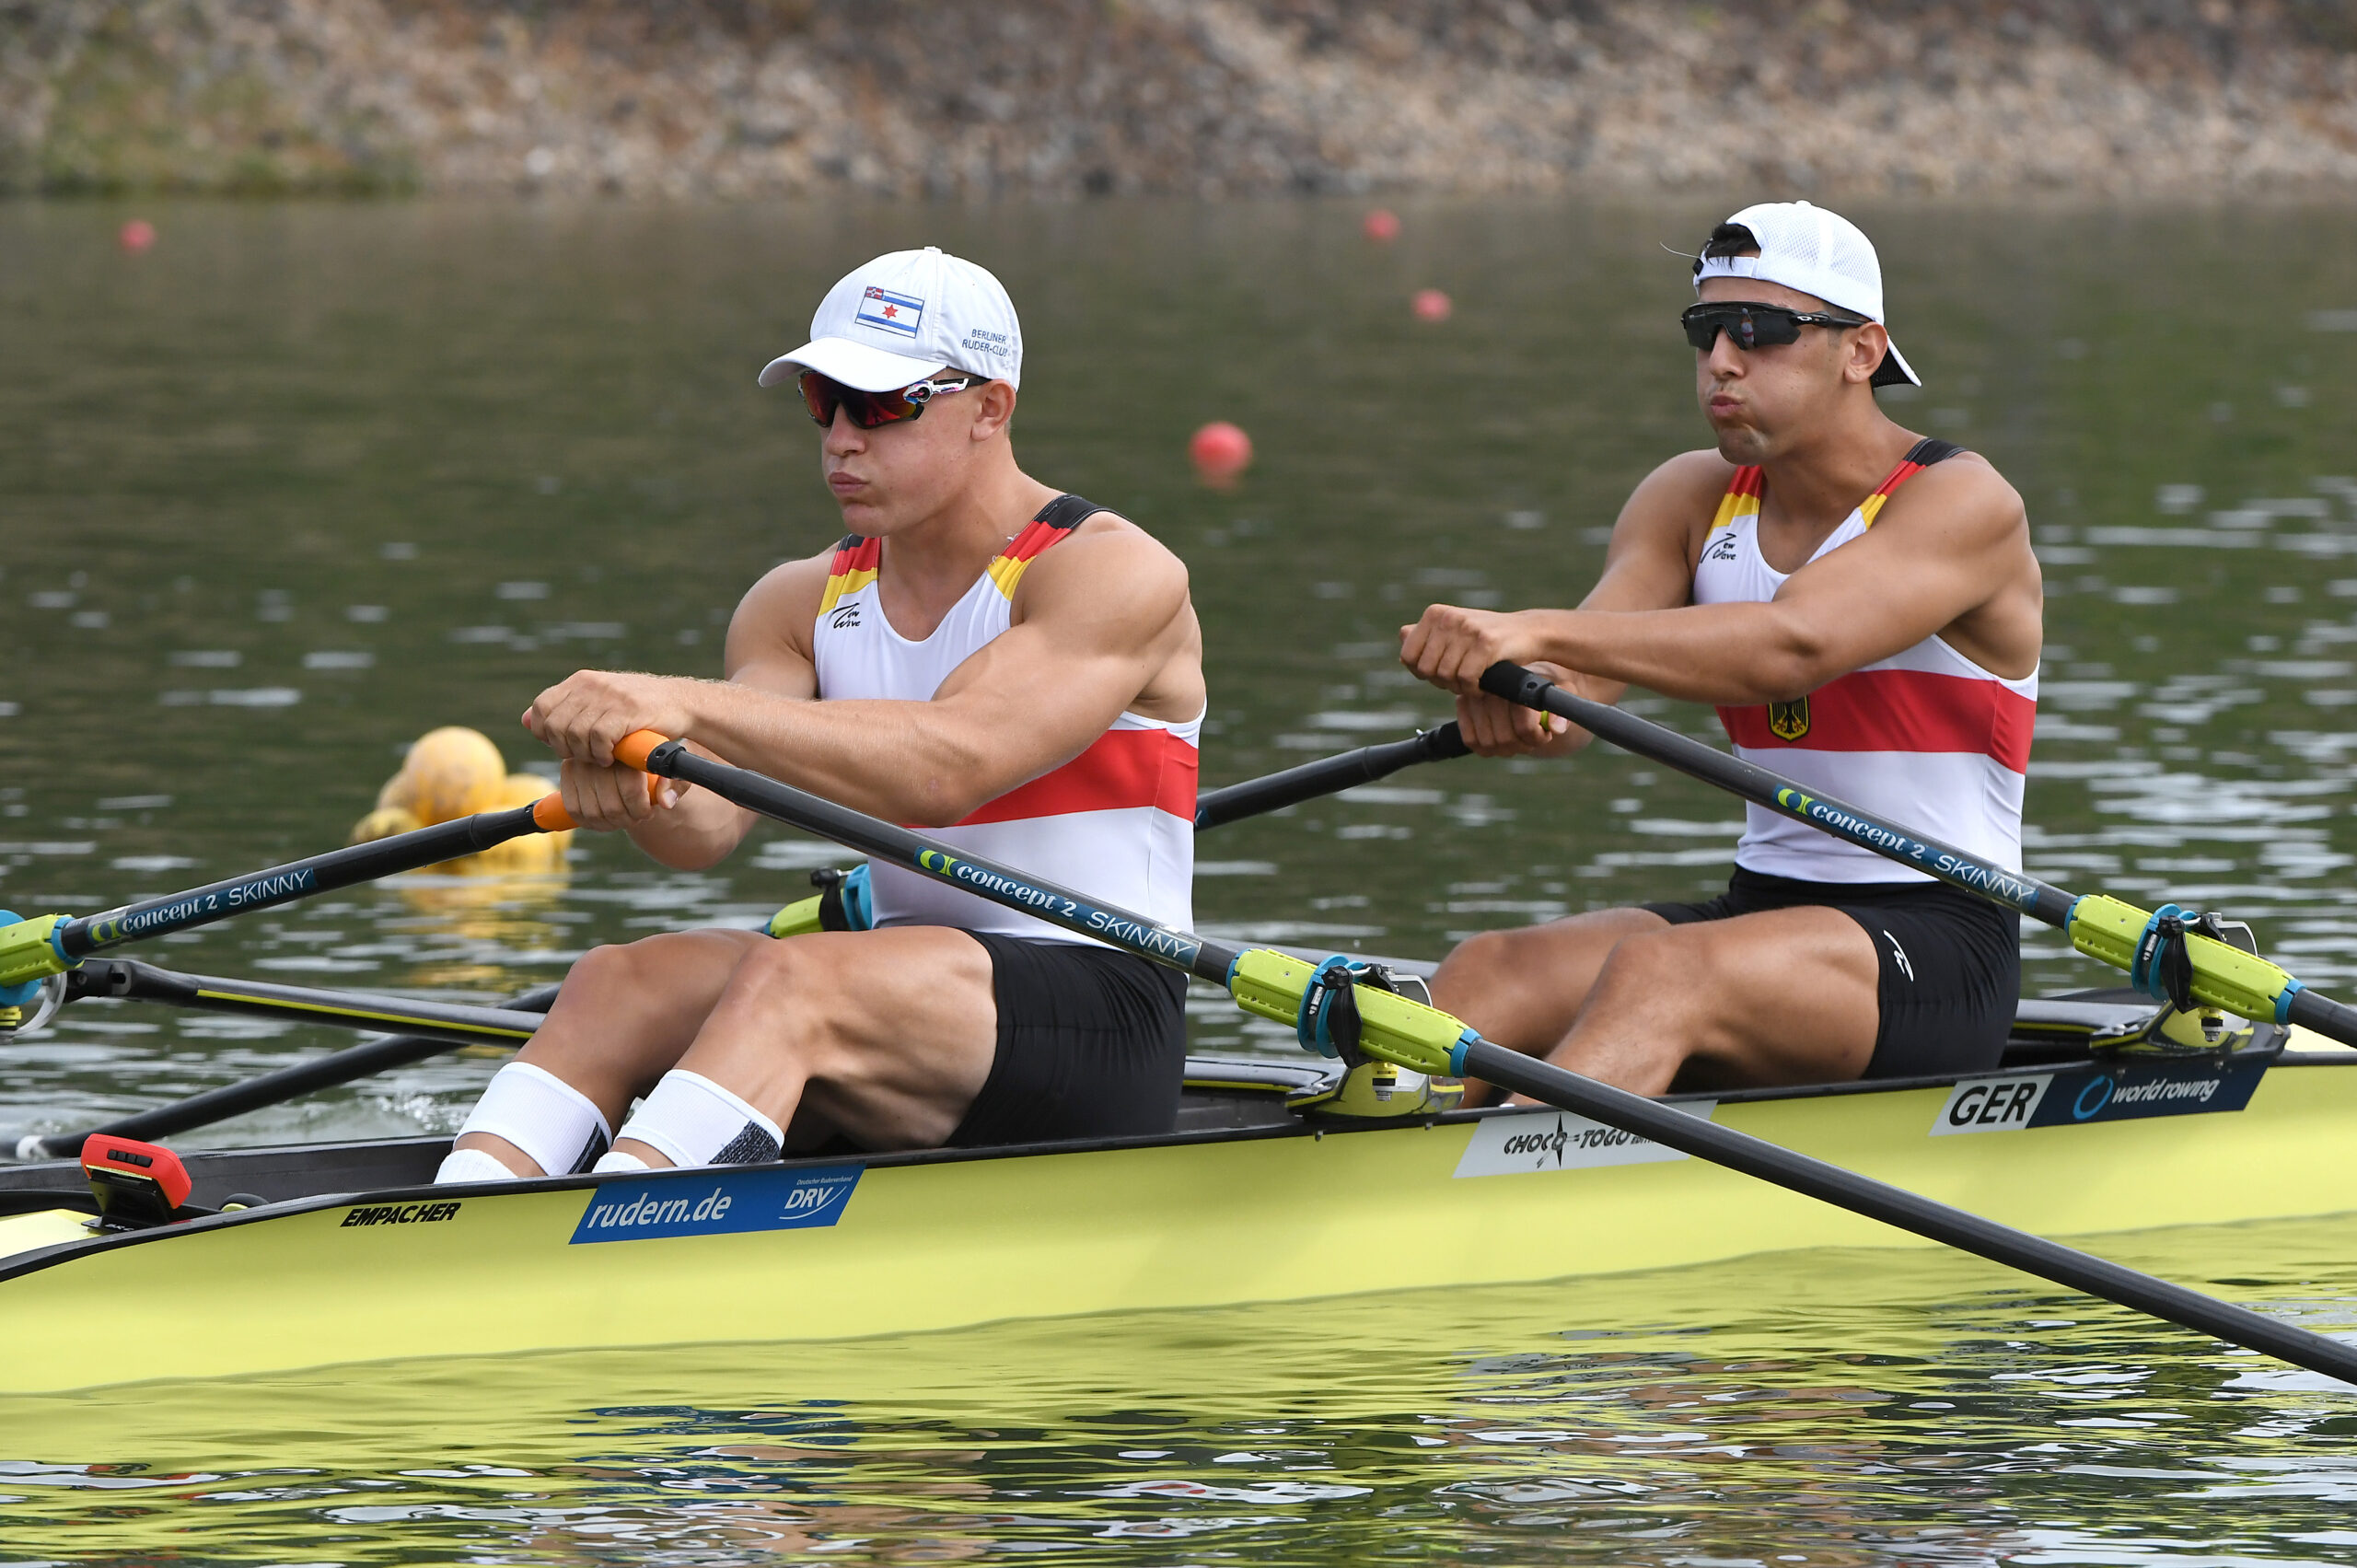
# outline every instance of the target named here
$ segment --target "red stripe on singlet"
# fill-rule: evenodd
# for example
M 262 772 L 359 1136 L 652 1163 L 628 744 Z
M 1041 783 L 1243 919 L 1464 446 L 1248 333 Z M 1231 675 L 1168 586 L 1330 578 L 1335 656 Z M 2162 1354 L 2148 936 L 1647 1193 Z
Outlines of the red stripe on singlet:
M 1877 488 L 1874 494 L 1887 495 L 1893 492 L 1902 483 L 1925 466 L 1909 459 L 1903 459 Z
M 966 826 L 1093 811 L 1152 807 L 1191 822 L 1195 811 L 1200 750 L 1167 729 L 1156 729 L 1109 730 L 1073 761 L 983 805 L 956 825 Z
M 2035 702 L 1994 680 L 1909 670 L 1864 670 L 1840 677 L 1809 694 L 1807 732 L 1789 742 L 1772 732 L 1766 704 L 1719 708 L 1719 714 L 1735 744 L 1752 749 L 1861 752 L 1983 753 L 2013 772 L 2026 773 L 2035 721 Z
M 999 552 L 1002 559 L 1027 561 L 1035 557 L 1073 530 L 1068 527 L 1060 527 L 1034 519 Z

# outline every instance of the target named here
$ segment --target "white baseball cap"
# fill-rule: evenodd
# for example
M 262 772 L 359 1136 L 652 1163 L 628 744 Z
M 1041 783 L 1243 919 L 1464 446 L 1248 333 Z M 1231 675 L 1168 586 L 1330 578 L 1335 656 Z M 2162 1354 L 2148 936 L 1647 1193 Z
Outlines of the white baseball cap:
M 1870 240 L 1858 227 L 1839 215 L 1803 202 L 1758 203 L 1737 212 L 1714 230 L 1694 264 L 1693 279 L 1698 294 L 1702 281 L 1713 277 L 1752 278 L 1771 282 L 1817 296 L 1835 308 L 1886 325 L 1879 260 Z M 1874 386 L 1922 383 L 1893 343 L 1871 379 Z M 1757 256 L 1733 255 L 1734 251 L 1757 249 Z
M 771 388 L 791 379 L 806 367 L 855 390 L 880 391 L 904 389 L 950 367 L 1018 385 L 1022 352 L 1021 332 L 1015 308 L 1002 285 L 986 269 L 933 248 L 884 254 L 848 273 L 827 293 L 813 317 L 808 343 L 769 363 L 759 375 L 759 385 Z

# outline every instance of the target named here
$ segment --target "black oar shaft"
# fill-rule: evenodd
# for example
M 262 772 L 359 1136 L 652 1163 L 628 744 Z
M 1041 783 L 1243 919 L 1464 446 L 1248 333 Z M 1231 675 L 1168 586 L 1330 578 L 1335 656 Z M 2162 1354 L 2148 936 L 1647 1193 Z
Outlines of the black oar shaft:
M 1559 1068 L 1483 1040 L 1466 1051 L 1467 1074 L 1563 1109 L 2013 1268 L 2356 1385 L 2357 1348 L 2213 1297 L 1899 1189 Z
M 2065 925 L 2074 901 L 2073 895 L 2025 873 L 1993 865 L 1956 847 L 1918 834 L 1701 742 L 1626 712 L 1569 692 L 1519 665 L 1502 661 L 1484 672 L 1480 685 L 1493 696 L 1558 715 L 1623 749 L 1671 768 L 1845 841 L 2053 925 Z
M 17 1141 L 18 1158 L 73 1158 L 87 1137 L 100 1133 L 153 1141 L 414 1063 L 470 1043 L 514 1044 L 528 1034 L 558 993 L 555 984 L 539 987 L 510 999 L 503 1009 L 458 1007 L 390 997 L 376 997 L 182 975 L 122 960 L 100 960 L 110 972 L 99 993 L 274 1016 L 343 1027 L 405 1028 L 402 1034 L 371 1040 L 244 1081 L 203 1092 L 80 1132 L 32 1135 Z M 130 970 L 122 989 L 114 988 L 114 975 Z
M 79 959 L 129 942 L 186 929 L 464 856 L 542 829 L 536 817 L 544 804 L 467 816 L 449 822 L 336 851 L 161 898 L 150 900 L 65 922 L 54 940 L 66 959 Z
M 1411 765 L 1465 756 L 1469 751 L 1457 724 L 1452 721 L 1399 740 L 1372 745 L 1203 794 L 1199 799 L 1193 823 L 1199 831 L 1248 817 L 1267 813 L 1384 778 Z

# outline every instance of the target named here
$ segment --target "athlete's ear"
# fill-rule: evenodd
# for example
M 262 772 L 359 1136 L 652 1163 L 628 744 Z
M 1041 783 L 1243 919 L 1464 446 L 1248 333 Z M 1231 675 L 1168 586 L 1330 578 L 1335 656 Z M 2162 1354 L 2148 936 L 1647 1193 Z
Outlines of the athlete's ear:
M 975 389 L 972 438 L 977 441 L 987 440 L 1004 433 L 1009 424 L 1017 401 L 1016 388 L 1004 380 L 993 380 Z
M 1856 330 L 1842 373 L 1846 382 L 1869 382 L 1888 351 L 1889 340 L 1887 331 L 1881 323 L 1869 321 Z

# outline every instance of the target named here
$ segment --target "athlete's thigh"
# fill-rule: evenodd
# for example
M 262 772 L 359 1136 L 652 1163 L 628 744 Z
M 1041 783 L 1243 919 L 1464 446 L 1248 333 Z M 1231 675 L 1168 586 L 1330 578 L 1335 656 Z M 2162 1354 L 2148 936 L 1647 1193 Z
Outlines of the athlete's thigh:
M 1663 931 L 1667 923 L 1661 916 L 1639 908 L 1596 911 L 1532 926 L 1486 932 L 1463 943 L 1448 956 L 1433 977 L 1434 1004 L 1465 1020 L 1492 1041 L 1531 1053 L 1547 1051 L 1567 1032 L 1590 992 L 1609 953 L 1626 937 Z
M 942 927 L 907 926 L 864 932 L 810 933 L 749 954 L 680 1066 L 709 1073 L 773 1115 L 785 1106 L 814 1111 L 855 1141 L 871 1144 L 938 1143 L 946 1140 L 988 1077 L 996 1052 L 997 1019 L 993 968 L 987 950 L 965 932 Z
M 1803 906 L 1678 925 L 1653 940 L 1675 942 L 1678 951 L 1663 972 L 1686 975 L 1697 1015 L 1688 1053 L 1690 1078 L 1744 1086 L 1844 1081 L 1861 1077 L 1872 1057 L 1879 1026 L 1880 956 L 1858 922 L 1834 908 Z

